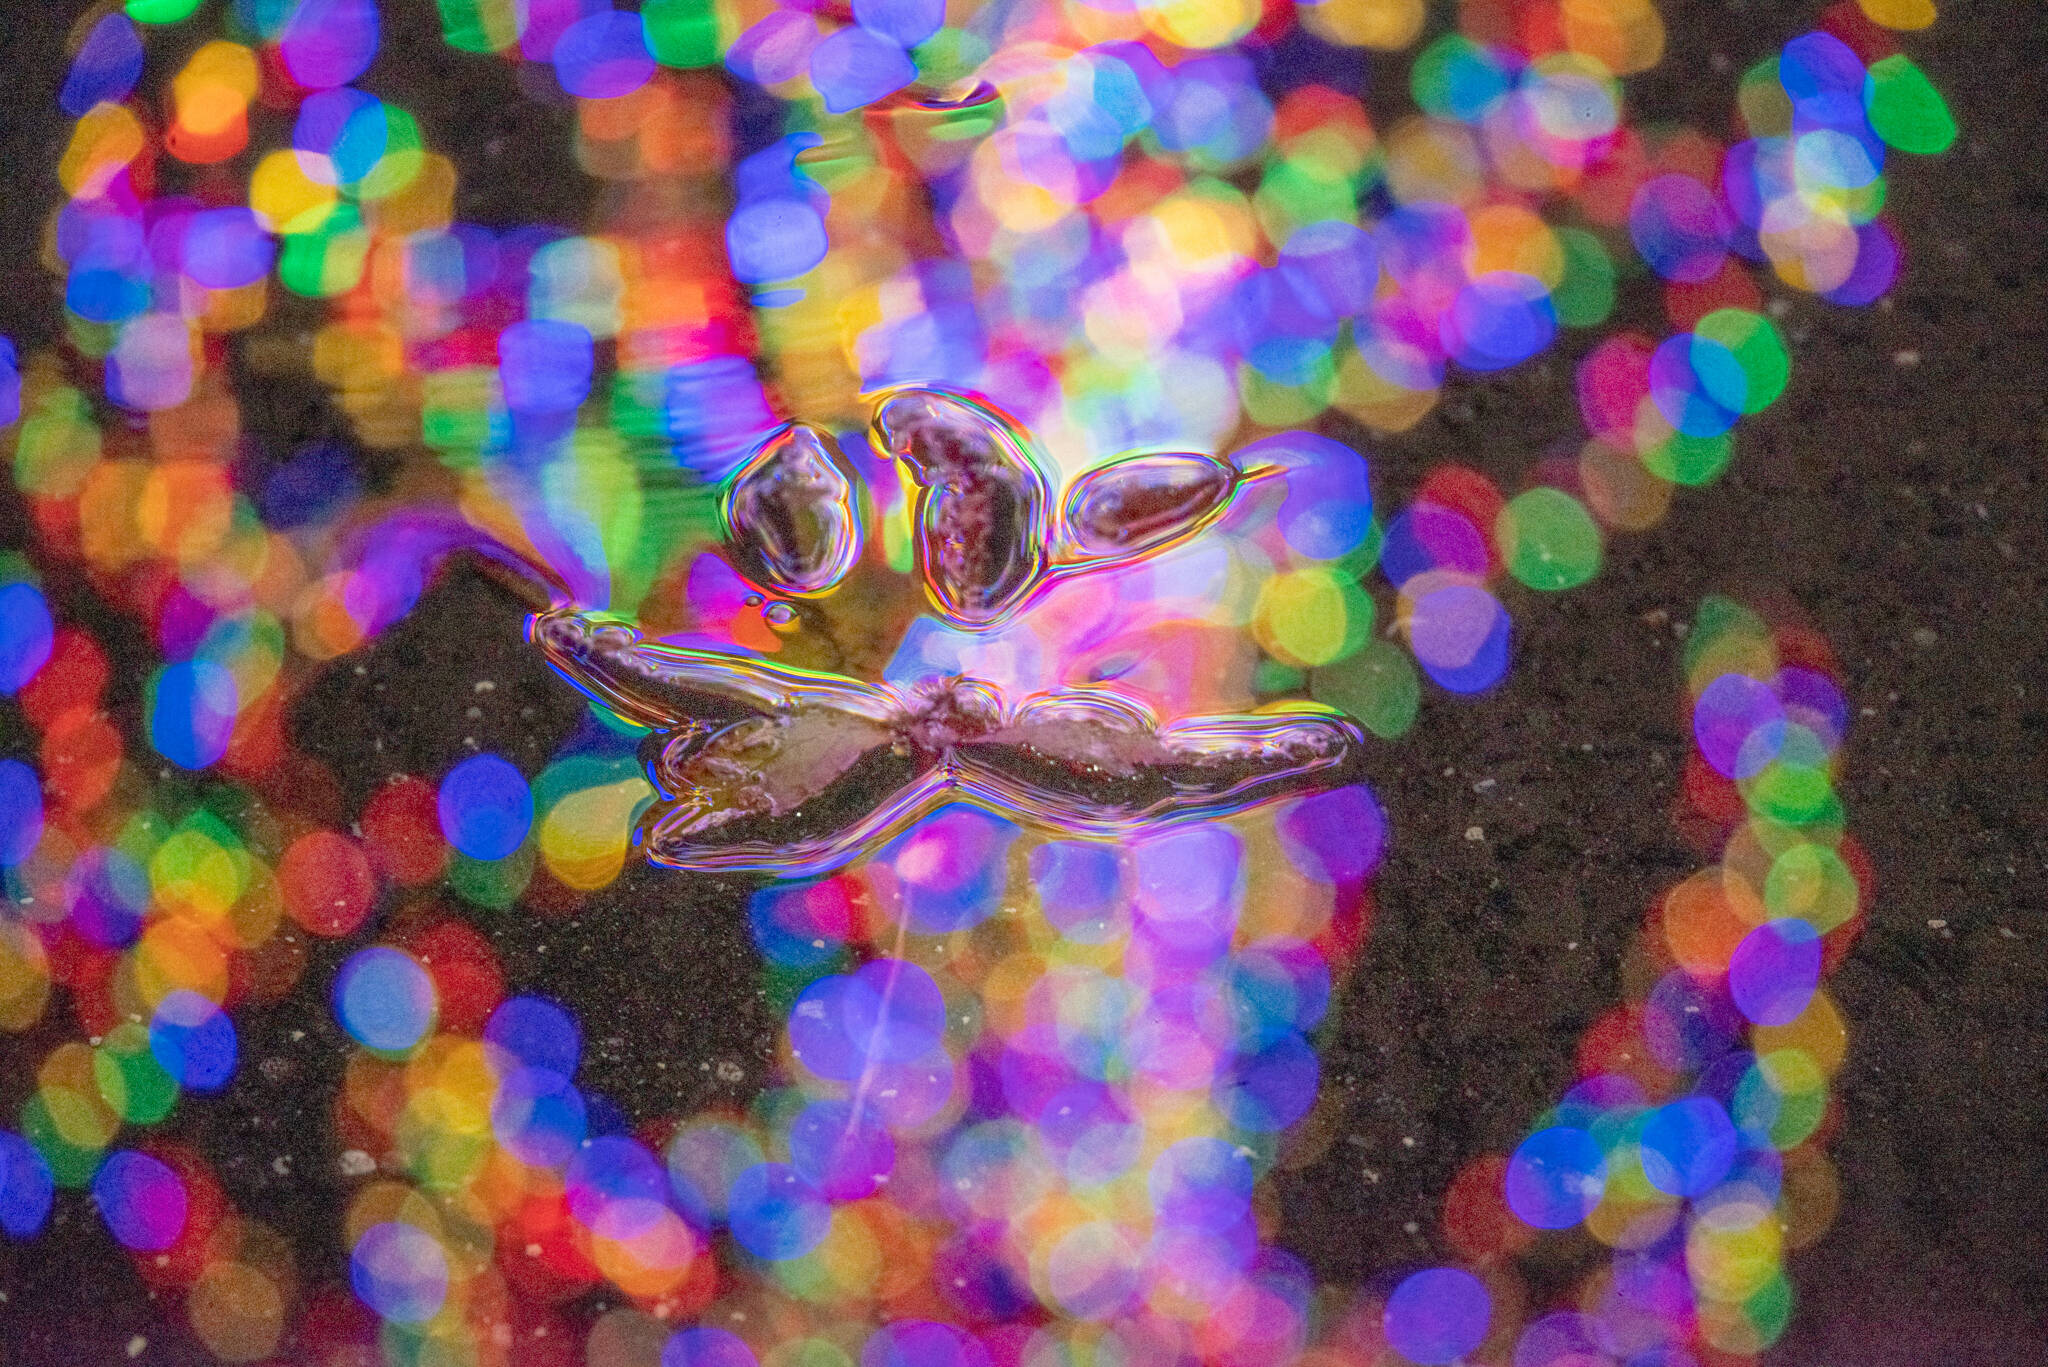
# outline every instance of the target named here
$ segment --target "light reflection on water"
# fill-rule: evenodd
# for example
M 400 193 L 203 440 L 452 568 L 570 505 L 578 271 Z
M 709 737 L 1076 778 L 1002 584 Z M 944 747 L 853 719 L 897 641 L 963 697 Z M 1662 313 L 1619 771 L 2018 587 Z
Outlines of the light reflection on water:
M 1427 36 L 1421 4 L 943 7 L 915 0 L 732 16 L 689 0 L 608 7 L 441 0 L 445 43 L 558 103 L 597 208 L 589 229 L 463 222 L 459 135 L 379 74 L 397 12 L 365 0 L 214 6 L 138 0 L 79 22 L 45 263 L 62 281 L 61 343 L 24 354 L 0 338 L 0 411 L 33 539 L 0 561 L 0 689 L 22 742 L 0 765 L 0 1026 L 39 1052 L 0 1149 L 0 1231 L 28 1240 L 81 1194 L 214 1356 L 742 1365 L 1153 1362 L 1748 1362 L 1781 1335 L 1793 1300 L 1783 1255 L 1826 1229 L 1835 1191 L 1823 1144 L 1846 1033 L 1821 983 L 1859 927 L 1867 875 L 1833 785 L 1848 715 L 1823 644 L 1795 624 L 1710 599 L 1687 642 L 1684 682 L 1698 745 L 1680 800 L 1725 848 L 1653 907 L 1639 947 L 1652 984 L 1588 1031 L 1579 1080 L 1512 1153 L 1474 1159 L 1447 1195 L 1438 1266 L 1322 1289 L 1283 1250 L 1264 1179 L 1287 1142 L 1319 1142 L 1316 1032 L 1356 952 L 1386 826 L 1355 759 L 1414 727 L 1425 691 L 1486 695 L 1512 666 L 1515 615 L 1598 574 L 1611 536 L 1642 531 L 1730 465 L 1739 424 L 1781 396 L 1791 365 L 1764 288 L 1860 306 L 1886 294 L 1902 258 L 1881 213 L 1894 154 L 1942 152 L 1955 124 L 1888 29 L 1926 22 L 1913 5 L 1844 7 L 1739 78 L 1736 143 L 1631 122 L 1623 82 L 1663 56 L 1663 20 L 1642 0 L 1595 0 L 1522 27 L 1477 4 Z M 748 915 L 787 1023 L 775 1076 L 745 1116 L 631 1117 L 584 1084 L 576 1016 L 505 981 L 484 918 L 575 908 L 641 855 L 685 869 L 775 873 Z M 353 803 L 291 733 L 290 705 L 408 615 L 447 555 L 469 549 L 538 584 L 533 643 L 600 706 L 544 765 L 453 752 Z M 234 1206 L 217 1162 L 156 1128 L 245 1078 L 238 1018 L 313 997 L 354 1045 L 331 1111 L 350 1199 L 341 1230 L 278 1232 Z M 1498 460 L 1433 469 L 1400 507 L 1375 508 L 1357 429 L 1397 441 L 1457 378 L 1543 357 L 1574 330 L 1603 329 L 1573 371 L 1585 443 L 1503 487 Z M 1418 115 L 1377 129 L 1359 99 L 1364 56 L 1427 38 L 1408 71 Z M 1549 1231 L 1584 1231 L 1585 1272 L 1556 1303 L 1531 1304 L 1524 1269 L 1559 1256 Z M 301 1278 L 290 1242 L 349 1250 L 347 1289 Z M 138 701 L 105 629 L 130 618 L 152 666 Z M 352 951 L 330 984 L 305 971 L 322 941 Z

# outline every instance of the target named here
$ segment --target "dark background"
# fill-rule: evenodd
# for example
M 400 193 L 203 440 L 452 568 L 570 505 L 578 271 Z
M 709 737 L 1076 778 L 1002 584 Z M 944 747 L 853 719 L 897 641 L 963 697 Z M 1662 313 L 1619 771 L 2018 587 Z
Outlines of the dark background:
M 1793 378 L 1784 400 L 1740 428 L 1732 472 L 1710 489 L 1682 492 L 1659 529 L 1616 540 L 1594 585 L 1517 611 L 1518 659 L 1508 684 L 1477 703 L 1432 696 L 1413 736 L 1380 752 L 1373 777 L 1395 830 L 1372 936 L 1325 1042 L 1325 1090 L 1341 1094 L 1340 1136 L 1321 1160 L 1282 1179 L 1288 1243 L 1337 1280 L 1431 1258 L 1443 1186 L 1471 1154 L 1508 1148 L 1569 1079 L 1578 1035 L 1618 994 L 1618 964 L 1649 900 L 1699 862 L 1675 837 L 1668 809 L 1687 743 L 1678 720 L 1677 632 L 1705 592 L 1781 588 L 1836 649 L 1854 708 L 1843 793 L 1877 873 L 1866 934 L 1829 986 L 1852 1030 L 1832 1153 L 1843 1179 L 1842 1215 L 1818 1246 L 1790 1260 L 1800 1307 L 1770 1362 L 1788 1367 L 2048 1364 L 2048 667 L 2044 281 L 2048 281 L 2048 11 L 2012 0 L 1961 5 L 1903 44 L 1947 96 L 1964 133 L 1944 157 L 1893 159 L 1889 213 L 1909 256 L 1903 282 L 1880 307 L 1844 311 L 1786 291 Z M 487 921 L 513 985 L 559 994 L 579 1010 L 591 1048 L 583 1079 L 635 1113 L 682 1112 L 755 1087 L 777 1020 L 759 999 L 735 886 L 635 870 L 569 920 L 508 916 Z M 393 769 L 436 772 L 469 736 L 536 768 L 575 722 L 576 704 L 519 646 L 519 603 L 485 577 L 457 570 L 400 627 L 317 683 L 298 712 L 298 737 L 356 796 Z M 204 1148 L 245 1209 L 299 1234 L 306 1273 L 321 1277 L 343 1199 L 326 1111 L 344 1052 L 323 998 L 345 944 L 323 946 L 293 1001 L 242 1017 L 245 1065 L 224 1097 L 181 1107 L 166 1131 Z M 425 1 L 386 5 L 387 41 L 372 83 L 401 97 L 464 170 L 464 218 L 579 222 L 562 109 L 518 98 L 502 68 L 442 48 Z M 31 1245 L 0 1244 L 0 1364 L 115 1363 L 142 1333 L 144 1364 L 200 1361 L 176 1311 L 153 1303 L 80 1197 L 61 1197 L 52 1229 Z M 55 105 L 72 5 L 0 0 L 0 330 L 28 348 L 50 336 L 58 288 L 36 258 L 66 126 Z M 1482 384 L 1460 379 L 1417 431 L 1371 445 L 1381 499 L 1395 503 L 1440 459 L 1462 459 L 1507 483 L 1576 427 L 1565 355 Z M 1738 73 L 1812 24 L 1818 5 L 1663 3 L 1671 47 L 1659 70 L 1629 85 L 1635 109 L 1725 134 Z M 0 1042 L 0 1099 L 11 1114 L 52 1034 Z M 103 624 L 77 580 L 51 576 L 64 609 Z M 22 544 L 12 485 L 0 490 L 0 548 Z M 1399 96 L 1399 69 L 1374 67 L 1377 90 Z M 136 706 L 142 660 L 115 698 Z

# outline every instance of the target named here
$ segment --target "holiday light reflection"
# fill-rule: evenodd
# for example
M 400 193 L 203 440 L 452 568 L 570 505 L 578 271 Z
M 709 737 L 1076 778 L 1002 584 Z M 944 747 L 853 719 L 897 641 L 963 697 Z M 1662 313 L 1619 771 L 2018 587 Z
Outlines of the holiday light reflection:
M 1884 296 L 1904 259 L 1880 212 L 1898 153 L 1939 153 L 1957 134 L 1940 97 L 1889 34 L 1933 21 L 1926 0 L 1860 0 L 1740 78 L 1741 142 L 1631 123 L 1625 80 L 1663 57 L 1663 23 L 1647 0 L 1461 6 L 1456 33 L 1427 32 L 1421 4 L 1342 0 L 1265 14 L 1238 5 L 723 11 L 689 0 L 609 7 L 444 0 L 436 12 L 452 47 L 531 63 L 573 102 L 576 164 L 608 191 L 597 232 L 460 223 L 457 170 L 377 79 L 381 9 L 368 0 L 227 6 L 224 36 L 182 44 L 190 0 L 137 0 L 82 21 L 58 104 L 75 119 L 44 255 L 64 298 L 64 348 L 0 356 L 0 411 L 37 540 L 0 566 L 0 689 L 26 726 L 0 769 L 0 1026 L 20 1034 L 68 1009 L 80 1038 L 51 1047 L 0 1150 L 0 1230 L 27 1239 L 80 1191 L 217 1357 L 318 1359 L 377 1342 L 385 1359 L 930 1363 L 1082 1360 L 1745 1361 L 1776 1340 L 1792 1308 L 1782 1257 L 1825 1230 L 1837 1195 L 1823 1147 L 1845 1032 L 1823 984 L 1858 926 L 1868 881 L 1831 783 L 1848 711 L 1811 636 L 1712 601 L 1688 641 L 1697 756 L 1684 777 L 1686 819 L 1727 836 L 1652 912 L 1642 946 L 1656 979 L 1587 1032 L 1577 1085 L 1514 1153 L 1475 1159 L 1446 1195 L 1444 1239 L 1466 1268 L 1408 1269 L 1334 1299 L 1274 1243 L 1256 1181 L 1318 1093 L 1309 1041 L 1363 936 L 1384 819 L 1356 786 L 1220 824 L 1131 830 L 1126 849 L 1018 829 L 936 792 L 874 859 L 752 900 L 767 989 L 794 1016 L 777 1077 L 746 1114 L 636 1124 L 579 1083 L 576 1021 L 515 987 L 463 913 L 569 905 L 617 879 L 649 803 L 634 727 L 599 717 L 535 774 L 484 755 L 390 783 L 355 812 L 283 724 L 305 681 L 403 618 L 451 550 L 481 547 L 583 609 L 629 615 L 662 647 L 899 687 L 966 670 L 1014 693 L 1107 687 L 1170 720 L 1310 695 L 1381 739 L 1406 734 L 1428 689 L 1484 693 L 1512 666 L 1514 614 L 1598 574 L 1610 536 L 1645 529 L 1738 457 L 1740 423 L 1783 393 L 1791 366 L 1765 289 L 1858 306 Z M 235 1079 L 238 1011 L 290 996 L 312 938 L 353 938 L 330 998 L 358 1050 L 334 1112 L 353 1176 L 347 1287 L 302 1284 L 283 1238 L 233 1210 L 206 1161 L 148 1128 Z M 918 482 L 864 439 L 866 393 L 934 380 L 987 397 L 1043 440 L 1044 502 L 1076 535 L 1011 541 L 1055 558 L 1041 604 L 967 572 L 926 616 L 917 525 Z M 1412 427 L 1460 373 L 1517 366 L 1614 317 L 1640 258 L 1672 332 L 1609 331 L 1576 368 L 1586 444 L 1512 491 L 1470 468 L 1437 469 L 1405 504 L 1378 510 L 1355 450 L 1297 429 L 1338 413 L 1381 433 Z M 717 486 L 788 416 L 837 440 L 866 552 L 724 560 Z M 1217 452 L 1250 482 L 1173 505 L 1158 525 L 1090 520 L 1127 450 Z M 316 383 L 349 431 L 273 452 L 244 430 L 244 385 Z M 1540 1230 L 1579 1227 L 1613 1253 L 1563 1307 L 1530 1306 L 1516 1266 Z M 1331 52 L 1416 44 L 1412 117 L 1376 127 Z M 98 635 L 63 604 L 82 582 L 160 652 L 135 720 Z M 632 1301 L 589 1322 L 568 1299 L 601 1284 Z M 787 100 L 764 130 L 758 96 L 705 69 L 718 64 Z M 1262 84 L 1256 49 L 1321 54 Z M 828 612 L 799 595 L 844 582 Z

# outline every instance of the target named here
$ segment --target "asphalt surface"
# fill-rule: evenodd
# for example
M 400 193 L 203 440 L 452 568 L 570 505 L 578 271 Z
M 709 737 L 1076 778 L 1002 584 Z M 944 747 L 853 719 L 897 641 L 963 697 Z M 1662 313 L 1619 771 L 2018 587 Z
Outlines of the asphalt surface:
M 1618 996 L 1621 955 L 1649 899 L 1700 862 L 1671 827 L 1670 802 L 1687 743 L 1678 715 L 1677 632 L 1706 591 L 1789 594 L 1835 647 L 1855 712 L 1843 792 L 1878 888 L 1857 950 L 1829 982 L 1852 1031 L 1832 1152 L 1844 1182 L 1840 1218 L 1817 1247 L 1794 1256 L 1795 1325 L 1766 1360 L 1782 1367 L 2016 1367 L 2048 1357 L 2048 651 L 2048 403 L 2041 384 L 2048 353 L 2048 10 L 2017 1 L 1961 6 L 1907 46 L 1951 101 L 1964 135 L 1943 158 L 1895 160 L 1889 209 L 1910 261 L 1898 290 L 1879 308 L 1849 311 L 1790 295 L 1791 388 L 1774 409 L 1742 425 L 1734 468 L 1715 487 L 1681 493 L 1663 526 L 1616 542 L 1596 584 L 1518 614 L 1518 660 L 1508 684 L 1478 702 L 1431 697 L 1412 737 L 1381 752 L 1373 778 L 1394 825 L 1372 935 L 1324 1042 L 1325 1087 L 1341 1091 L 1340 1143 L 1281 1181 L 1288 1244 L 1335 1280 L 1431 1256 L 1442 1187 L 1471 1154 L 1508 1147 L 1568 1080 L 1578 1034 Z M 688 1111 L 757 1086 L 777 1021 L 759 997 L 736 884 L 636 870 L 571 916 L 499 916 L 486 924 L 512 982 L 574 1004 L 593 1043 L 586 1080 L 634 1113 Z M 336 663 L 294 713 L 295 738 L 333 768 L 343 805 L 390 772 L 444 768 L 468 737 L 538 765 L 575 720 L 575 703 L 518 643 L 519 603 L 485 577 L 457 571 L 371 650 Z M 165 1127 L 211 1154 L 238 1201 L 299 1238 L 304 1270 L 319 1275 L 343 1199 L 325 1110 L 344 1054 L 324 994 L 345 945 L 324 947 L 294 998 L 239 1020 L 249 1061 L 227 1093 Z M 0 1364 L 116 1363 L 140 1334 L 145 1364 L 204 1361 L 74 1197 L 35 1245 L 0 1244 Z M 52 95 L 62 76 L 63 16 L 8 3 L 0 20 L 0 330 L 26 342 L 47 335 L 57 296 L 34 253 L 63 131 Z M 1459 458 L 1507 481 L 1575 430 L 1566 355 L 1481 384 L 1463 381 L 1415 432 L 1370 444 L 1382 498 L 1395 501 L 1436 461 Z M 1808 5 L 1757 3 L 1664 5 L 1672 46 L 1663 69 L 1631 90 L 1645 109 L 1723 129 L 1736 72 L 1811 23 Z M 518 112 L 491 83 L 413 56 L 430 139 L 539 145 L 560 111 Z M 544 156 L 503 156 L 464 213 L 484 221 L 574 212 Z M 11 1114 L 52 1034 L 0 1040 L 0 1108 Z M 20 509 L 0 491 L 0 544 L 20 543 Z M 91 618 L 82 585 L 56 576 L 67 605 Z M 141 657 L 116 697 L 136 707 Z M 141 641 L 109 632 L 117 656 Z

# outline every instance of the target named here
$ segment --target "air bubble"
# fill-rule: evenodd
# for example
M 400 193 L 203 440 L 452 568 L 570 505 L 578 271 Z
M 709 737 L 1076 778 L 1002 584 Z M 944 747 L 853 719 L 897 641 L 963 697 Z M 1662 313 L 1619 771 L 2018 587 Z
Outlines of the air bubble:
M 885 107 L 934 112 L 993 110 L 1000 104 L 1002 97 L 997 88 L 985 80 L 969 78 L 944 88 L 939 88 L 917 83 L 907 87 L 885 102 Z
M 649 771 L 663 797 L 643 817 L 641 846 L 654 863 L 701 871 L 765 871 L 790 879 L 817 877 L 874 852 L 940 807 L 962 801 L 1039 830 L 1121 840 L 1161 823 L 1211 821 L 1291 794 L 1350 782 L 1364 734 L 1339 714 L 1310 703 L 1280 714 L 1195 716 L 1163 724 L 1142 706 L 1099 688 L 1057 689 L 1008 699 L 993 683 L 964 675 L 928 680 L 914 687 L 882 685 L 646 640 L 631 628 L 602 616 L 557 609 L 534 618 L 528 632 L 552 665 L 599 703 L 662 734 Z
M 741 572 L 761 584 L 799 596 L 815 596 L 830 592 L 842 582 L 861 555 L 863 537 L 853 483 L 827 434 L 797 422 L 772 433 L 730 479 L 724 491 L 723 512 L 730 545 Z
M 947 620 L 970 629 L 994 625 L 1023 604 L 1044 578 L 1050 534 L 1050 492 L 1047 479 L 1031 455 L 1028 440 L 1012 421 L 978 399 L 912 386 L 887 393 L 876 408 L 874 426 L 878 446 L 904 462 L 918 490 L 913 515 L 917 564 L 933 604 Z
M 1242 478 L 1234 466 L 1217 457 L 1188 453 L 1134 455 L 1087 472 L 1074 483 L 1063 508 L 1064 531 L 1070 548 L 1085 558 L 1136 557 L 1162 550 L 1197 533 L 1225 508 Z

